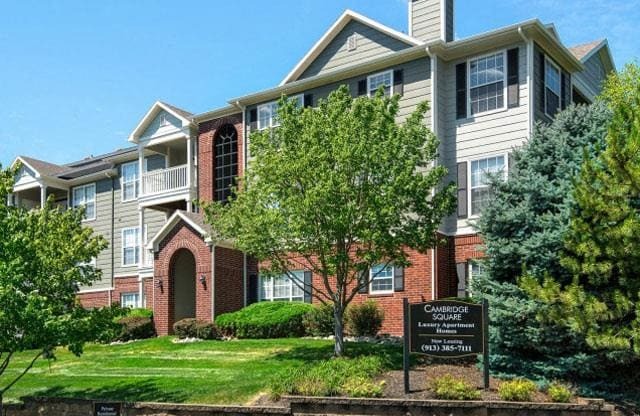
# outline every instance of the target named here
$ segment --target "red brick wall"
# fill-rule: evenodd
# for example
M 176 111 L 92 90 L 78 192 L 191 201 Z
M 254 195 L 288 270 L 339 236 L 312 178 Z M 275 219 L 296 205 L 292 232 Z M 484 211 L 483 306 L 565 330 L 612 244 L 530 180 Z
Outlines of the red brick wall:
M 217 316 L 223 313 L 231 312 L 240 309 L 244 306 L 244 294 L 243 290 L 244 284 L 244 276 L 243 272 L 244 266 L 244 256 L 241 251 L 220 247 L 215 247 L 215 315 Z
M 153 302 L 154 316 L 154 321 L 158 335 L 166 335 L 172 332 L 172 326 L 174 322 L 174 306 L 173 275 L 172 271 L 176 253 L 182 249 L 189 250 L 194 256 L 196 263 L 196 319 L 211 320 L 211 255 L 210 248 L 204 241 L 198 232 L 185 223 L 181 221 L 174 228 L 164 239 L 160 244 L 159 251 L 155 254 L 154 271 L 155 298 Z M 200 275 L 205 275 L 205 285 L 201 284 L 199 280 Z M 162 287 L 157 283 L 162 280 Z
M 470 234 L 466 235 L 456 236 L 454 239 L 455 263 L 465 262 L 471 259 L 484 257 L 484 255 L 481 249 L 482 241 L 478 234 Z
M 199 199 L 205 201 L 212 201 L 214 196 L 215 178 L 214 170 L 215 168 L 215 151 L 214 140 L 217 129 L 221 126 L 228 123 L 233 124 L 237 131 L 238 137 L 238 176 L 242 175 L 244 166 L 242 113 L 232 115 L 204 122 L 199 125 L 198 150 L 198 177 Z
M 138 276 L 131 276 L 127 277 L 116 277 L 114 280 L 114 289 L 112 297 L 112 303 L 120 303 L 121 295 L 123 293 L 128 293 L 132 292 L 139 293 L 139 285 Z
M 100 292 L 81 293 L 77 295 L 77 298 L 82 306 L 82 307 L 87 308 L 95 308 L 107 306 L 109 305 L 109 291 L 102 291 Z
M 454 240 L 452 237 L 441 235 L 440 238 L 441 242 L 436 249 L 436 255 L 437 297 L 438 299 L 456 296 L 457 292 L 457 281 L 455 265 Z
M 149 309 L 153 309 L 154 288 L 153 279 L 152 277 L 151 277 L 149 278 L 145 278 L 143 282 L 143 288 L 146 305 L 142 305 L 145 307 Z

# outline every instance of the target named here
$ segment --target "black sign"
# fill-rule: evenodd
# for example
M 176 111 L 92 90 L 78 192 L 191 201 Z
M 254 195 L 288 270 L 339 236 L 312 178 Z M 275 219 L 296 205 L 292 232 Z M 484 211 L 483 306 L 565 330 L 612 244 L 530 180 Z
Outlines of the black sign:
M 409 309 L 410 335 L 410 351 L 436 357 L 460 357 L 479 354 L 483 353 L 483 330 L 484 326 L 482 305 L 458 301 L 432 301 L 418 304 L 411 304 Z
M 121 403 L 94 403 L 94 416 L 121 416 Z

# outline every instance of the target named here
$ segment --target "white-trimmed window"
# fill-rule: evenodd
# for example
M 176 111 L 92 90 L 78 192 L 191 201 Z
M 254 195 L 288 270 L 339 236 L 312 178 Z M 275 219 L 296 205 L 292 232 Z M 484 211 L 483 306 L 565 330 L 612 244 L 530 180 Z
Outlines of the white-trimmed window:
M 390 265 L 379 264 L 372 267 L 369 272 L 370 274 L 370 288 L 369 292 L 372 294 L 376 294 L 393 293 L 394 289 L 394 267 Z
M 304 284 L 304 271 L 294 271 L 290 274 L 295 275 L 296 283 L 288 275 L 272 276 L 261 276 L 260 281 L 260 301 L 304 301 L 304 291 L 301 286 Z
M 468 62 L 469 68 L 469 113 L 473 115 L 486 112 L 505 108 L 505 98 L 506 76 L 505 64 L 506 60 L 504 51 L 498 53 L 473 59 Z
M 260 130 L 272 127 L 276 127 L 280 124 L 278 118 L 278 104 L 277 100 L 257 106 L 258 120 L 258 129 Z M 304 98 L 303 99 L 303 95 L 299 94 L 288 98 L 295 100 L 297 106 L 302 107 Z
M 131 227 L 122 229 L 122 266 L 133 266 L 139 264 L 140 252 L 140 244 L 139 227 Z
M 138 308 L 140 305 L 140 297 L 138 292 L 129 292 L 125 293 L 121 293 L 120 298 L 120 305 L 121 307 L 132 308 Z
M 491 198 L 491 193 L 489 185 L 489 175 L 493 175 L 498 174 L 504 177 L 506 173 L 505 155 L 499 155 L 472 161 L 470 162 L 470 209 L 471 215 L 479 215 L 484 207 Z
M 132 162 L 121 164 L 121 179 L 122 201 L 129 201 L 134 200 L 138 197 L 139 187 L 139 165 L 137 161 Z
M 561 85 L 561 73 L 559 67 L 549 59 L 545 57 L 545 72 L 544 76 L 545 88 L 545 113 L 552 118 L 558 111 L 560 107 Z
M 85 220 L 94 220 L 96 217 L 96 187 L 95 183 L 74 187 L 72 191 L 72 205 L 74 208 L 82 206 L 85 207 Z
M 393 83 L 393 71 L 387 71 L 371 75 L 367 77 L 367 91 L 369 96 L 374 96 L 379 87 L 383 86 L 385 95 L 390 97 Z

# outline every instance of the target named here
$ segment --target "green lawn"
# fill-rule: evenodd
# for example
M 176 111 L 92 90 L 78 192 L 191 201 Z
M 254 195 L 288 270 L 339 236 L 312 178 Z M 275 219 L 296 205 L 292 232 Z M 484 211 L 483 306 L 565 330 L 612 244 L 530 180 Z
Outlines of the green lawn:
M 181 402 L 191 403 L 245 404 L 259 393 L 267 391 L 270 380 L 296 367 L 331 357 L 333 346 L 332 341 L 303 339 L 205 341 L 187 344 L 173 344 L 170 337 L 155 338 L 122 345 L 87 345 L 84 354 L 79 358 L 65 350 L 58 351 L 56 361 L 41 360 L 4 398 L 8 401 L 16 401 L 25 395 L 69 397 L 131 401 Z M 401 348 L 358 344 L 347 344 L 349 355 L 386 353 L 393 356 L 394 361 L 401 362 Z M 18 356 L 0 381 L 0 385 L 27 363 L 30 355 L 25 353 Z

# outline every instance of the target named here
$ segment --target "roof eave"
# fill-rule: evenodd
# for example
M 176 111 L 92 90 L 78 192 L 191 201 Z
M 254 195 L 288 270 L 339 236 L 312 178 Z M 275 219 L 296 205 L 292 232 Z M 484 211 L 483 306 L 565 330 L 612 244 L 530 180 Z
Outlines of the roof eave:
M 180 114 L 175 111 L 160 101 L 156 101 L 150 108 L 137 125 L 129 136 L 128 139 L 129 142 L 138 144 L 139 139 L 144 131 L 148 124 L 159 110 L 159 108 L 169 113 L 180 120 L 182 123 L 182 128 L 189 127 L 192 123 L 192 118 L 187 118 Z

